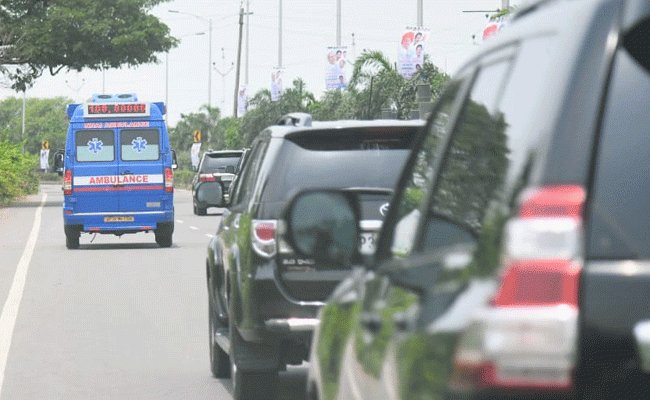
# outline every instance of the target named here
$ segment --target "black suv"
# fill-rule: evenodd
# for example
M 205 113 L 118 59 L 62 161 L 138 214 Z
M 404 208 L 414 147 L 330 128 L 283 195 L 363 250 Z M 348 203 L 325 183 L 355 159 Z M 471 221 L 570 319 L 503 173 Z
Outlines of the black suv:
M 339 188 L 358 198 L 362 207 L 361 214 L 360 251 L 368 257 L 374 250 L 374 240 L 387 210 L 392 191 L 412 147 L 413 139 L 425 121 L 354 121 L 312 122 L 309 115 L 294 114 L 282 119 L 281 124 L 267 128 L 258 135 L 233 189 L 230 204 L 224 214 L 216 235 L 209 244 L 206 263 L 209 300 L 211 369 L 215 377 L 232 377 L 235 399 L 268 399 L 272 398 L 276 374 L 288 364 L 300 364 L 307 358 L 312 331 L 317 322 L 316 313 L 333 289 L 349 272 L 349 268 L 333 263 L 318 263 L 309 258 L 297 257 L 284 239 L 281 214 L 291 197 L 301 190 L 316 187 Z
M 650 170 L 647 166 L 650 152 L 650 2 L 646 0 L 546 0 L 521 9 L 505 30 L 486 42 L 448 85 L 405 168 L 381 231 L 374 259 L 365 269 L 358 268 L 338 286 L 320 314 L 321 323 L 314 335 L 307 382 L 311 399 L 476 399 L 519 398 L 650 399 Z M 316 263 L 339 262 L 352 265 L 357 250 L 354 238 L 356 203 L 345 193 L 327 190 L 298 194 L 287 213 L 287 241 L 303 257 L 314 257 Z M 314 213 L 314 206 L 328 203 L 328 209 Z
M 192 183 L 193 211 L 195 215 L 206 215 L 208 207 L 223 207 L 228 200 L 229 192 L 229 188 L 236 175 L 245 150 L 225 150 L 215 151 L 211 150 L 205 152 L 202 157 Z

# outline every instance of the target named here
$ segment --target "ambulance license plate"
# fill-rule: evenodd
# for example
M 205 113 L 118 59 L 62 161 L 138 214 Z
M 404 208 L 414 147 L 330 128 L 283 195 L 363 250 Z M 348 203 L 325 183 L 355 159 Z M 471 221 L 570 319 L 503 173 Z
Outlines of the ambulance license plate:
M 131 216 L 106 216 L 108 217 L 104 217 L 104 222 L 133 222 L 135 217 Z

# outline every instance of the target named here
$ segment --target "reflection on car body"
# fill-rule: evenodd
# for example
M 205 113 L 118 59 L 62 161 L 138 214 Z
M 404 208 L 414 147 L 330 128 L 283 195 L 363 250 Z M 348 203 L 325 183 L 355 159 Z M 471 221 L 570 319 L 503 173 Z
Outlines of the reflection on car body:
M 650 392 L 650 321 L 647 241 L 650 234 L 647 200 L 650 174 L 637 168 L 647 158 L 650 97 L 650 58 L 647 51 L 650 29 L 650 6 L 646 0 L 580 0 L 539 2 L 521 10 L 505 31 L 489 41 L 455 76 L 443 94 L 404 171 L 379 237 L 374 259 L 341 282 L 319 314 L 321 321 L 312 340 L 307 388 L 310 399 L 480 399 L 511 398 L 647 399 Z M 296 216 L 289 211 L 287 240 L 309 242 L 309 235 L 326 235 L 317 215 Z M 334 242 L 315 261 L 325 263 L 327 254 L 347 253 L 344 258 L 353 261 L 356 247 Z M 342 200 L 337 207 L 343 215 L 356 208 L 354 200 Z M 310 196 L 332 196 L 331 191 L 309 192 Z M 303 225 L 299 240 L 293 229 Z M 309 247 L 297 247 L 310 257 Z

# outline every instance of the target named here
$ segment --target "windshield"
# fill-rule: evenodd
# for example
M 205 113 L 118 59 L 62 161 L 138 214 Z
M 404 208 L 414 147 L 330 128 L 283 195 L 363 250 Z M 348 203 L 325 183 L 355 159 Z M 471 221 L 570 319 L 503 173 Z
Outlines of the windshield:
M 239 156 L 220 156 L 206 155 L 203 160 L 202 165 L 201 163 L 200 173 L 230 172 L 234 173 L 236 168 L 238 165 L 240 158 Z

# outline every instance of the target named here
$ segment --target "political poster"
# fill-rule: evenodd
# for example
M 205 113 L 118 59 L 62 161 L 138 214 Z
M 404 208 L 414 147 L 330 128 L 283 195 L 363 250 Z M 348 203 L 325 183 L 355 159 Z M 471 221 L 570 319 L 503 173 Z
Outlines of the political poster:
M 284 69 L 283 69 L 277 67 L 272 70 L 271 76 L 271 90 L 270 88 L 271 96 L 271 102 L 275 102 L 279 101 L 283 90 L 283 81 Z
M 493 36 L 497 33 L 503 29 L 507 22 L 507 16 L 501 16 L 499 17 L 494 17 L 489 20 L 487 25 L 483 30 L 482 34 L 482 38 L 484 41 Z
M 200 159 L 201 142 L 196 142 L 192 144 L 190 152 L 191 161 L 192 169 L 197 171 Z
M 49 169 L 49 152 L 50 152 L 49 148 L 42 148 L 40 151 L 40 169 L 44 172 L 48 171 Z
M 241 85 L 239 89 L 237 100 L 237 113 L 239 117 L 241 117 L 246 113 L 248 106 L 248 100 L 246 86 Z
M 398 50 L 398 71 L 401 76 L 407 79 L 412 78 L 415 73 L 421 68 L 424 62 L 424 56 L 426 48 L 426 44 L 430 32 L 429 29 L 421 27 L 406 27 L 402 34 Z
M 327 62 L 325 74 L 325 78 L 326 90 L 339 89 L 343 89 L 347 88 L 348 78 L 348 71 L 351 67 L 347 65 L 347 47 L 335 47 L 331 46 L 327 48 Z

